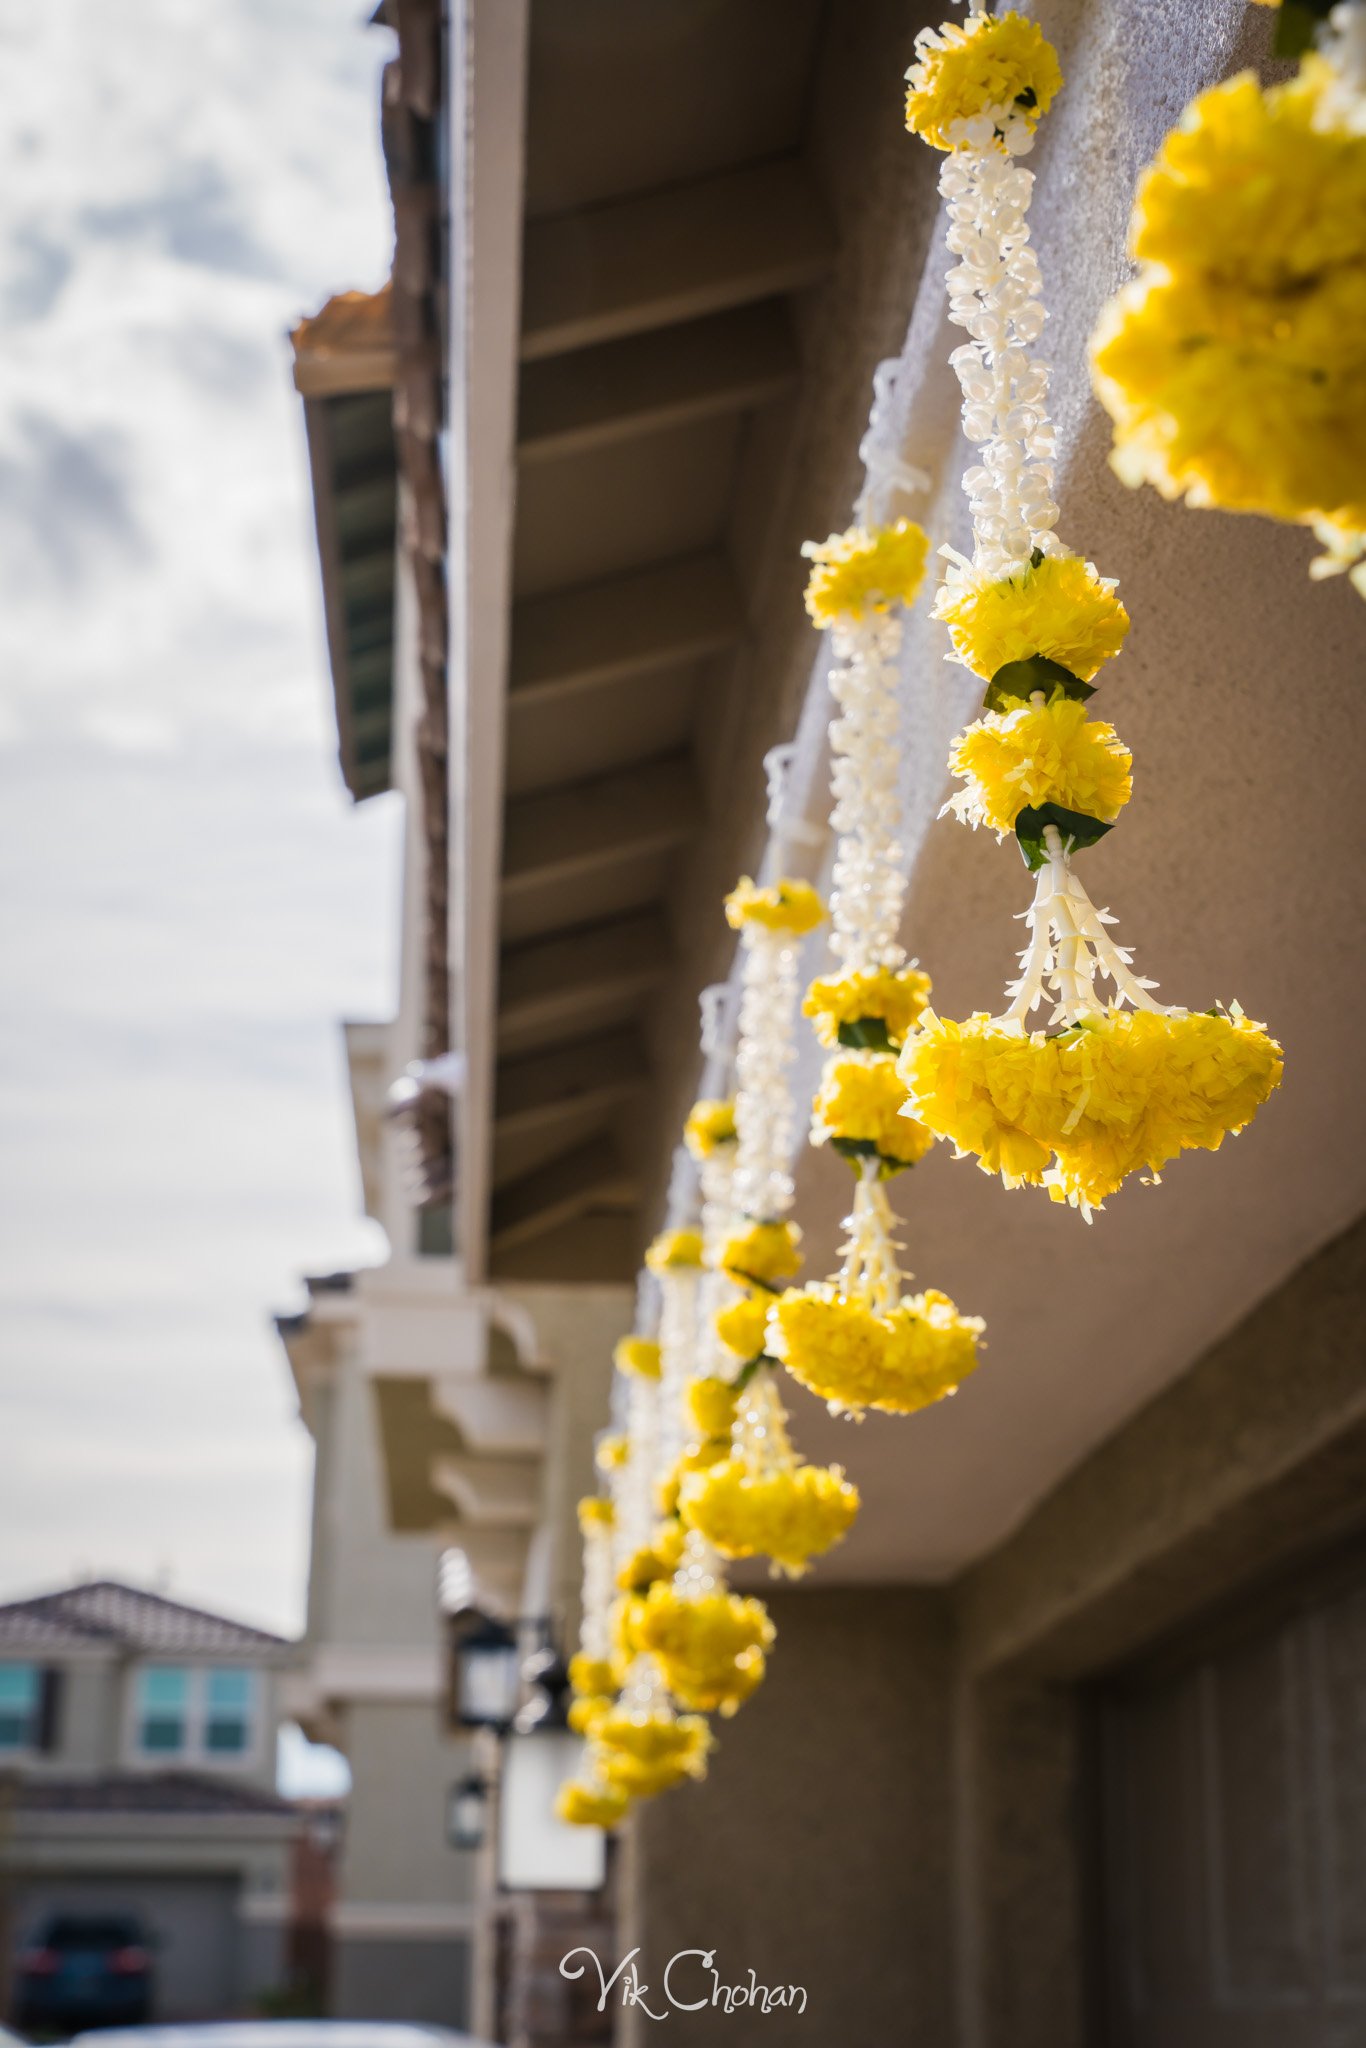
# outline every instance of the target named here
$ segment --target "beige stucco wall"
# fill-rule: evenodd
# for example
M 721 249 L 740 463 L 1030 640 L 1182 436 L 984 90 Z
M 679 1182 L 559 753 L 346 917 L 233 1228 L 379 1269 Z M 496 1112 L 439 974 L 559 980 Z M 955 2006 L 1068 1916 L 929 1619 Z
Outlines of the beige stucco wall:
M 717 1723 L 719 1745 L 707 1780 L 643 1808 L 625 1843 L 620 1947 L 607 1968 L 638 1943 L 640 1974 L 660 2010 L 663 1973 L 672 1955 L 686 1949 L 713 1950 L 722 1980 L 803 1986 L 808 2003 L 759 2015 L 671 2012 L 668 2037 L 680 2048 L 733 2036 L 772 2044 L 830 2042 L 879 2048 L 894 2040 L 934 2048 L 950 2041 L 950 1633 L 946 1602 L 936 1592 L 904 1589 L 775 1592 L 769 1600 L 779 1637 L 767 1682 L 731 1723 Z M 627 2014 L 622 2037 L 629 2048 L 653 2038 L 652 2022 Z M 702 1981 L 702 1964 L 686 1964 L 678 1974 L 689 1986 Z

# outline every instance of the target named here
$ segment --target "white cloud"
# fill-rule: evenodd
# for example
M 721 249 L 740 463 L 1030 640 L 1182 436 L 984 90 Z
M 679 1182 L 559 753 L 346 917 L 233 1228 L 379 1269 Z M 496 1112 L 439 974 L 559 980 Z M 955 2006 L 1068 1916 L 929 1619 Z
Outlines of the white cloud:
M 7 986 L 0 1045 L 0 1595 L 59 1580 L 79 1565 L 171 1580 L 175 1590 L 286 1627 L 301 1619 L 308 1450 L 267 1312 L 297 1300 L 297 1275 L 377 1257 L 376 1232 L 361 1219 L 337 1019 L 390 1007 L 398 825 L 390 799 L 352 811 L 337 780 L 299 406 L 289 383 L 288 325 L 336 289 L 381 281 L 392 237 L 378 144 L 378 70 L 390 44 L 352 0 L 125 1 L 117 10 L 50 0 L 40 9 L 0 9 L 0 62 L 10 114 L 0 137 L 0 856 L 0 944 Z

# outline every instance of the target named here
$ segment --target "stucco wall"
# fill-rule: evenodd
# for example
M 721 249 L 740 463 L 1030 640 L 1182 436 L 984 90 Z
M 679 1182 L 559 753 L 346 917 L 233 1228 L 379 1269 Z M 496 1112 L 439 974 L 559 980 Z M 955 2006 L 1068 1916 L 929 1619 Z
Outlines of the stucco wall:
M 643 1808 L 628 1840 L 622 1879 L 622 1937 L 608 1970 L 637 1943 L 641 1979 L 652 1986 L 655 2007 L 670 1956 L 684 1949 L 712 1950 L 723 1982 L 804 1986 L 808 2003 L 759 2015 L 671 2012 L 668 2037 L 679 2048 L 733 2036 L 772 2044 L 838 2042 L 846 2048 L 884 2048 L 893 2040 L 940 2048 L 951 2041 L 950 1885 L 950 1639 L 945 1601 L 932 1591 L 775 1591 L 770 1602 L 779 1637 L 768 1680 L 733 1722 L 716 1724 L 720 1742 L 707 1780 Z M 653 2023 L 626 2013 L 622 2040 L 632 2048 L 653 2038 Z M 702 1964 L 680 1965 L 679 1981 L 702 1982 Z

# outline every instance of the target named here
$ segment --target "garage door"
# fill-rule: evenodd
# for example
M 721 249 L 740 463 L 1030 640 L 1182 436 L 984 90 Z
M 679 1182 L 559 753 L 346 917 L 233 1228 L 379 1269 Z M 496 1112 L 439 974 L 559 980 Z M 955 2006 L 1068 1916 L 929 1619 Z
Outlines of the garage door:
M 1102 2003 L 1107 2048 L 1366 2048 L 1366 1564 L 1357 1556 L 1335 1561 L 1328 1579 L 1278 1597 L 1275 1623 L 1238 1621 L 1220 1645 L 1157 1673 L 1135 1674 L 1102 1707 Z
M 137 1915 L 155 1943 L 156 2019 L 211 2019 L 232 2015 L 237 1976 L 237 1878 L 202 1875 L 92 1878 L 73 1874 L 69 1877 L 47 1876 L 18 1887 L 15 1922 L 22 1940 L 30 1936 L 36 1924 L 52 1912 L 118 1911 Z

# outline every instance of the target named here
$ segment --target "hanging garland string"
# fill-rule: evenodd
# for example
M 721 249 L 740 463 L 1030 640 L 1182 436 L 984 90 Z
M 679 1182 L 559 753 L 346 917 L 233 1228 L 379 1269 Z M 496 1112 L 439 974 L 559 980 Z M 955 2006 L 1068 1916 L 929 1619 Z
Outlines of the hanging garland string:
M 975 532 L 972 561 L 953 555 L 934 610 L 948 624 L 954 656 L 987 683 L 983 715 L 955 741 L 950 767 L 965 785 L 948 806 L 967 823 L 1014 835 L 1037 881 L 1020 972 L 1003 1014 L 952 1022 L 927 1010 L 899 1056 L 909 1114 L 1011 1187 L 1035 1183 L 1088 1215 L 1134 1171 L 1153 1177 L 1184 1149 L 1214 1149 L 1245 1125 L 1281 1079 L 1280 1047 L 1234 1003 L 1198 1014 L 1159 1004 L 1077 875 L 1072 857 L 1109 831 L 1130 794 L 1130 757 L 1111 725 L 1088 717 L 1093 678 L 1122 645 L 1129 621 L 1111 582 L 1057 540 L 1047 371 L 1029 353 L 1044 324 L 1041 277 L 1026 222 L 1034 178 L 1019 162 L 1062 81 L 1056 56 L 1033 21 L 975 10 L 963 24 L 922 32 L 908 80 L 907 126 L 946 154 L 939 182 L 949 221 L 949 315 L 970 337 L 950 358 L 962 384 L 964 429 L 981 453 L 964 477 Z
M 1266 89 L 1246 70 L 1194 99 L 1138 184 L 1129 235 L 1140 274 L 1104 307 L 1091 342 L 1095 390 L 1114 422 L 1113 469 L 1131 487 L 1145 483 L 1192 506 L 1258 513 L 1311 528 L 1325 550 L 1309 568 L 1316 578 L 1347 571 L 1361 595 L 1366 591 L 1366 0 L 1285 0 L 1278 18 L 1277 55 L 1303 57 L 1296 78 Z

